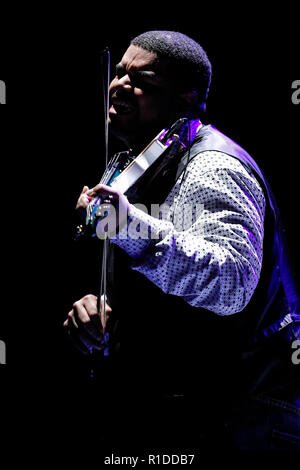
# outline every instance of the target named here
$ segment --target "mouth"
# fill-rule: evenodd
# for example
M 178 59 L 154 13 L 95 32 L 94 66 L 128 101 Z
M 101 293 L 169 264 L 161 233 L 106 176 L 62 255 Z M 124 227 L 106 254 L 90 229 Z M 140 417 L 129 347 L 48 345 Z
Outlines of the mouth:
M 126 101 L 125 100 L 117 99 L 113 99 L 112 102 L 112 104 L 110 108 L 109 113 L 112 114 L 124 115 L 129 114 L 134 111 L 134 109 L 132 105 Z

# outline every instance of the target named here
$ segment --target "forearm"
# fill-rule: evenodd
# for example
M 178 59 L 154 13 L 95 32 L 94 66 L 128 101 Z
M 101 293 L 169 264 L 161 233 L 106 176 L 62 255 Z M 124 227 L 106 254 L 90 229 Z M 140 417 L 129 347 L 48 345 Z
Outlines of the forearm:
M 112 241 L 126 251 L 132 258 L 132 269 L 138 271 L 149 279 L 166 293 L 183 297 L 185 301 L 194 306 L 205 308 L 224 315 L 234 313 L 243 309 L 249 300 L 258 282 L 261 264 L 257 256 L 245 242 L 237 241 L 247 252 L 245 256 L 235 249 L 228 239 L 210 241 L 204 235 L 187 232 L 178 232 L 170 222 L 160 221 L 134 208 L 127 228 Z M 137 221 L 140 225 L 140 233 L 143 237 L 147 234 L 158 235 L 162 232 L 165 236 L 161 239 L 146 238 L 130 239 L 130 224 L 136 227 Z

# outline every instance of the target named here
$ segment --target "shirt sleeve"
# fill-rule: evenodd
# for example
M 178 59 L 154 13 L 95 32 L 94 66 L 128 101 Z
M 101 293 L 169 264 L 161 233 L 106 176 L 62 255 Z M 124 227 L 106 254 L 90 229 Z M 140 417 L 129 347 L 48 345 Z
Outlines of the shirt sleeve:
M 166 201 L 165 207 L 155 216 L 149 214 L 134 205 L 130 205 L 128 222 L 111 241 L 125 250 L 132 259 L 131 268 L 141 273 L 166 293 L 181 297 L 192 306 L 205 308 L 221 315 L 229 315 L 241 311 L 248 303 L 258 282 L 261 270 L 263 246 L 265 201 L 263 192 L 257 181 L 238 160 L 221 153 L 209 151 L 195 157 L 188 167 L 184 180 L 178 181 Z M 209 159 L 209 165 L 203 164 L 205 157 Z

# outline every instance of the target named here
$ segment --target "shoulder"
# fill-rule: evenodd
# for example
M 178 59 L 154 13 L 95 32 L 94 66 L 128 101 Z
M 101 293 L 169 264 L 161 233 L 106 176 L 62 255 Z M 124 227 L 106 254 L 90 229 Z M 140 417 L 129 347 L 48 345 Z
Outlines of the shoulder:
M 197 173 L 201 178 L 205 173 L 223 170 L 227 170 L 240 173 L 246 176 L 250 176 L 250 172 L 237 158 L 223 152 L 214 150 L 205 150 L 207 151 L 202 151 L 195 155 L 189 163 L 187 167 L 187 171 L 193 173 Z
M 187 167 L 183 183 L 181 180 L 179 184 L 186 188 L 194 191 L 198 189 L 208 188 L 218 193 L 223 192 L 229 194 L 240 195 L 243 199 L 246 194 L 253 202 L 255 199 L 262 211 L 265 207 L 265 196 L 264 191 L 254 172 L 252 172 L 240 161 L 236 158 L 220 151 L 207 150 L 199 153 L 191 160 Z

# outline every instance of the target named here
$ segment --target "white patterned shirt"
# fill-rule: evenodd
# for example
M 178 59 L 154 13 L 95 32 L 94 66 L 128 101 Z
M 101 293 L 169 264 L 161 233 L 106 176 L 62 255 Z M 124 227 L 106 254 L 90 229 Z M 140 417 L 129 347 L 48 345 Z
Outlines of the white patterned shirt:
M 219 151 L 204 151 L 195 156 L 187 166 L 185 174 L 181 175 L 167 197 L 162 218 L 148 214 L 131 204 L 128 222 L 111 241 L 126 251 L 132 260 L 131 268 L 145 276 L 165 293 L 181 297 L 192 306 L 205 308 L 220 315 L 228 315 L 241 311 L 248 303 L 258 283 L 262 264 L 265 202 L 264 193 L 256 179 L 243 165 L 239 160 Z

